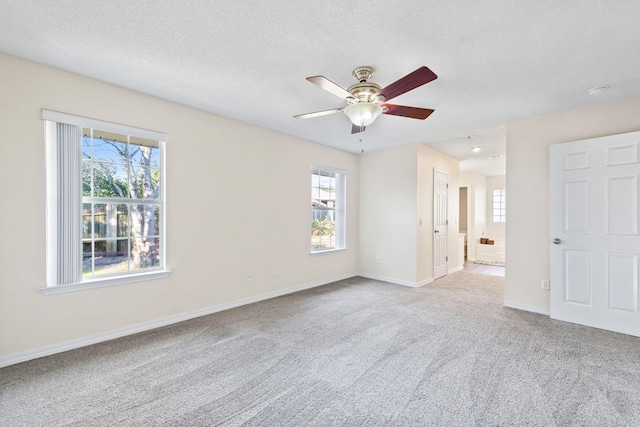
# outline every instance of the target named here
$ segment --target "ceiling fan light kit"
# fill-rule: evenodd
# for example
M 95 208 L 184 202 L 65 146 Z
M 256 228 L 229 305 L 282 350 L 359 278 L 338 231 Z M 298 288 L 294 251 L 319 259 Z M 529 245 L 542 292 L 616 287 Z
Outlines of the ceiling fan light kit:
M 352 75 L 359 82 L 345 89 L 323 76 L 314 76 L 306 79 L 327 91 L 343 99 L 348 105 L 343 108 L 338 108 L 311 113 L 296 115 L 295 118 L 303 119 L 322 116 L 341 111 L 345 113 L 352 123 L 352 134 L 364 131 L 366 127 L 372 124 L 381 114 L 386 114 L 424 120 L 435 110 L 429 109 L 388 104 L 383 103 L 393 98 L 416 88 L 436 79 L 437 75 L 425 66 L 421 67 L 393 83 L 383 88 L 375 83 L 369 81 L 374 72 L 374 68 L 367 66 L 355 68 Z
M 376 118 L 382 114 L 383 110 L 381 106 L 377 104 L 368 102 L 360 102 L 351 104 L 344 109 L 344 113 L 348 116 L 352 123 L 357 126 L 368 126 L 374 122 Z

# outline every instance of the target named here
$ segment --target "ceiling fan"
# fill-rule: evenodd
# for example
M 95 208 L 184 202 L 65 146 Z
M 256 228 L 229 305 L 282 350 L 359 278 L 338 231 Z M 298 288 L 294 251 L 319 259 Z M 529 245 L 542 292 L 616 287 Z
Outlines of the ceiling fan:
M 314 76 L 305 78 L 323 89 L 345 100 L 349 104 L 345 107 L 297 115 L 293 117 L 303 119 L 322 116 L 340 112 L 344 112 L 352 122 L 352 134 L 364 131 L 365 127 L 373 123 L 377 117 L 383 114 L 387 114 L 423 120 L 427 118 L 435 110 L 422 108 L 388 104 L 387 101 L 436 79 L 437 75 L 425 66 L 421 67 L 382 89 L 378 84 L 369 81 L 374 72 L 373 67 L 364 66 L 354 69 L 352 75 L 359 82 L 345 89 L 323 76 Z

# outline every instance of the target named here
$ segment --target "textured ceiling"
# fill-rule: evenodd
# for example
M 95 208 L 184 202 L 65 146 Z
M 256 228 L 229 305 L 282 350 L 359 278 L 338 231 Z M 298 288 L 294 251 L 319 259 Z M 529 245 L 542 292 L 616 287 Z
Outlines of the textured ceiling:
M 287 0 L 237 1 L 184 0 L 180 1 L 80 0 L 0 0 L 0 52 L 38 62 L 348 151 L 374 150 L 412 142 L 425 143 L 460 160 L 485 158 L 504 150 L 504 123 L 515 120 L 640 95 L 640 0 L 537 0 L 448 0 L 358 1 L 328 0 L 313 2 Z M 439 76 L 437 80 L 394 99 L 392 103 L 436 109 L 426 121 L 383 115 L 362 134 L 350 135 L 350 121 L 341 113 L 307 120 L 293 120 L 292 115 L 343 106 L 343 101 L 304 80 L 306 76 L 323 75 L 345 88 L 355 82 L 350 74 L 355 67 L 365 65 L 376 68 L 372 80 L 383 87 L 425 64 Z M 493 148 L 474 154 L 458 138 L 475 134 L 480 145 Z M 587 94 L 587 88 L 605 84 L 611 89 L 596 97 Z

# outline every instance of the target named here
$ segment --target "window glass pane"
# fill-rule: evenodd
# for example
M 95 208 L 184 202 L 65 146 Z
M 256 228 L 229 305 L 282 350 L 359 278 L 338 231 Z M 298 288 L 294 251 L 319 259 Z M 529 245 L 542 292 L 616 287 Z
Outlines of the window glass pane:
M 158 141 L 135 137 L 130 137 L 130 143 L 129 147 L 131 160 L 132 164 L 151 166 L 159 167 L 160 165 L 159 143 Z
M 93 162 L 93 197 L 128 197 L 127 173 L 125 165 L 120 164 L 116 164 L 100 162 Z
M 83 259 L 82 263 L 83 269 L 83 275 L 92 274 L 92 241 L 83 241 Z
M 94 160 L 106 162 L 126 163 L 128 160 L 128 151 L 127 144 L 128 136 L 95 129 L 93 131 L 93 137 L 91 142 L 93 147 L 92 157 Z
M 314 210 L 311 231 L 311 243 L 313 249 L 326 249 L 335 247 L 335 223 L 332 218 L 333 211 L 320 211 Z
M 133 173 L 132 178 L 132 186 L 130 194 L 135 198 L 145 200 L 155 200 L 159 198 L 160 194 L 160 174 L 158 168 L 150 167 L 143 167 L 133 163 L 132 168 Z
M 84 240 L 85 239 L 91 238 L 92 223 L 92 219 L 91 204 L 89 203 L 83 203 L 82 214 L 82 226 L 83 232 L 82 236 Z
M 94 240 L 94 275 L 110 274 L 126 272 L 129 270 L 127 252 L 122 253 L 118 252 L 118 240 L 114 239 Z
M 93 229 L 91 233 L 91 237 L 96 238 L 103 238 L 107 237 L 107 213 L 106 204 L 93 204 Z
M 83 128 L 82 133 L 83 131 L 82 144 L 82 155 L 83 159 L 90 159 L 92 155 L 92 145 L 91 132 L 92 130 L 88 128 Z
M 324 190 L 327 190 L 331 188 L 331 177 L 330 177 L 325 174 L 323 174 L 319 176 L 319 187 Z
M 155 205 L 142 205 L 132 204 L 130 207 L 130 232 L 132 237 L 140 237 L 154 235 L 159 235 L 159 206 Z
M 116 214 L 117 218 L 115 219 L 116 227 L 116 237 L 126 237 L 129 235 L 128 224 L 129 224 L 128 217 L 128 206 L 125 204 L 118 204 L 116 208 Z
M 131 257 L 131 269 L 136 270 L 159 267 L 160 263 L 160 255 L 159 250 L 160 246 L 159 242 L 159 238 L 149 237 L 142 238 L 131 238 L 131 249 L 130 253 Z
M 91 195 L 92 181 L 91 160 L 83 160 L 82 165 L 82 197 L 90 197 Z

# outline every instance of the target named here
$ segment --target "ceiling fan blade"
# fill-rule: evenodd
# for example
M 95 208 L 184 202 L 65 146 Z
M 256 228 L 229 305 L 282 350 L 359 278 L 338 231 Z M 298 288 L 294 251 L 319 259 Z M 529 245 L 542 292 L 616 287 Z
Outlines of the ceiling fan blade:
M 382 108 L 387 107 L 388 109 L 387 111 L 383 111 L 383 114 L 387 114 L 411 118 L 423 120 L 427 118 L 431 114 L 435 111 L 433 109 L 429 109 L 414 107 L 405 106 L 390 104 L 381 104 Z
M 367 129 L 366 128 L 365 126 L 352 125 L 351 135 L 352 134 L 363 132 Z
M 323 76 L 314 76 L 310 77 L 307 77 L 306 80 L 335 95 L 343 99 L 345 99 L 349 97 L 353 98 L 353 95 L 345 89 L 331 81 Z
M 299 119 L 304 119 L 322 116 L 332 114 L 343 111 L 345 109 L 343 108 L 335 108 L 337 109 L 326 110 L 315 112 L 308 113 L 297 115 L 293 117 Z
M 437 75 L 426 66 L 422 66 L 413 72 L 392 83 L 379 91 L 373 96 L 383 95 L 386 101 L 391 99 L 416 88 L 427 83 L 437 79 Z

